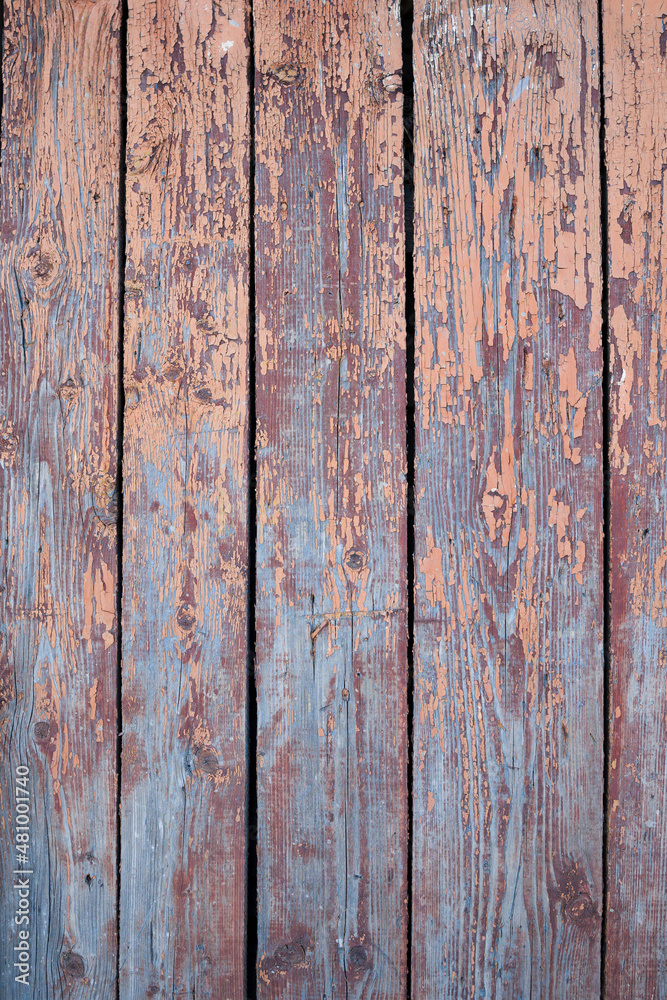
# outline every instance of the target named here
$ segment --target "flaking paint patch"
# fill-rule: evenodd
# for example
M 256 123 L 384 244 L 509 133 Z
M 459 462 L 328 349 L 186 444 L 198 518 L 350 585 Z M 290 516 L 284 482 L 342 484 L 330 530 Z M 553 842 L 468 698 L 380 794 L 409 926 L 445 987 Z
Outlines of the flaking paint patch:
M 504 438 L 502 448 L 499 456 L 495 444 L 492 448 L 486 475 L 486 487 L 482 500 L 482 508 L 486 520 L 491 541 L 495 541 L 498 533 L 504 548 L 508 546 L 517 496 L 514 450 L 514 439 L 509 391 L 507 389 L 504 400 Z
M 561 425 L 561 432 L 563 436 L 565 457 L 577 466 L 581 461 L 581 449 L 572 445 L 572 441 L 582 436 L 587 403 L 586 397 L 577 386 L 577 362 L 574 347 L 570 347 L 568 354 L 559 356 L 559 387 L 561 395 L 560 405 Z
M 613 310 L 610 320 L 611 333 L 613 338 L 610 361 L 611 371 L 618 373 L 620 364 L 620 378 L 617 374 L 615 398 L 612 407 L 611 459 L 614 467 L 624 476 L 627 472 L 631 457 L 626 446 L 622 444 L 621 434 L 624 423 L 631 418 L 633 391 L 635 387 L 635 359 L 640 363 L 642 359 L 642 341 L 640 331 L 628 317 L 622 303 Z
M 85 623 L 81 635 L 82 639 L 87 643 L 89 653 L 93 648 L 92 642 L 93 626 L 98 625 L 103 627 L 102 638 L 105 650 L 111 647 L 114 641 L 115 605 L 115 579 L 113 571 L 103 562 L 94 567 L 91 554 L 84 576 Z

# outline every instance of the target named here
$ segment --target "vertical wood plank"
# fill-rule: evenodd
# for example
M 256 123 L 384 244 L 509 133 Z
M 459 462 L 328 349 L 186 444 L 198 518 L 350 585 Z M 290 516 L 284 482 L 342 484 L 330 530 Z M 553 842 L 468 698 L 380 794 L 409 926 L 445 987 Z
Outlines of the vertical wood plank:
M 599 988 L 601 894 L 603 625 L 602 544 L 601 310 L 596 5 L 522 0 L 487 4 L 418 0 L 414 28 L 415 118 L 416 511 L 413 997 L 594 997 Z
M 0 979 L 2 998 L 35 997 L 107 998 L 115 994 L 117 941 L 115 765 L 116 761 L 116 455 L 118 374 L 119 2 L 112 0 L 91 4 L 37 0 L 4 0 L 2 139 L 0 205 L 0 564 L 2 613 L 0 634 L 0 894 L 4 922 L 0 942 Z M 16 924 L 21 882 L 26 883 L 29 923 Z M 28 930 L 29 960 L 16 966 L 19 931 Z M 28 827 L 18 826 L 16 794 L 30 802 Z M 16 783 L 17 767 L 29 770 L 26 784 Z
M 244 997 L 247 618 L 248 276 L 248 26 L 245 0 L 228 4 L 130 0 L 128 32 L 127 263 L 126 267 L 123 654 L 123 713 L 120 988 L 123 999 L 153 996 L 234 998 Z
M 395 999 L 406 994 L 406 520 L 404 262 L 402 154 L 401 34 L 398 4 L 259 0 L 254 4 L 256 59 L 256 234 L 257 342 L 256 391 L 258 487 L 257 616 L 259 862 L 258 997 Z
M 633 4 L 603 3 L 604 72 L 608 193 L 610 369 L 610 476 L 611 638 L 608 881 L 606 960 L 607 995 L 610 999 L 667 997 L 667 790 L 665 748 L 667 737 L 667 695 L 664 672 L 667 661 L 667 602 L 664 566 L 667 560 L 665 461 L 667 450 L 665 391 L 665 349 L 667 345 L 667 291 L 664 275 L 667 259 L 664 244 L 666 227 L 665 174 L 667 167 L 667 4 L 656 0 Z

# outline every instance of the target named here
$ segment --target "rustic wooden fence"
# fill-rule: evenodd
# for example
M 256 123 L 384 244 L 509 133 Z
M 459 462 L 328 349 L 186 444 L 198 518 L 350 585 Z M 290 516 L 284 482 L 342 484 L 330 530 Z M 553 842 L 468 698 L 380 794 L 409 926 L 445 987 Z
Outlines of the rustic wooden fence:
M 662 242 L 667 231 L 667 2 L 658 0 L 415 0 L 266 0 L 32 0 L 3 0 L 0 243 L 0 893 L 0 994 L 3 998 L 379 1000 L 667 998 L 667 487 L 667 294 Z

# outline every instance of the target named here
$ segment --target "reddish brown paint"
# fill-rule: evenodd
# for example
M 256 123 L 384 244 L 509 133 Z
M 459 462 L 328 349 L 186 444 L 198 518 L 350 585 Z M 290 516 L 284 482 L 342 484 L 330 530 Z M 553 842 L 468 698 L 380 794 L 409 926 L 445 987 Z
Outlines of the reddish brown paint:
M 128 31 L 127 256 L 125 318 L 124 571 L 123 608 L 123 724 L 120 991 L 123 1000 L 150 996 L 234 998 L 244 997 L 246 800 L 248 358 L 248 12 L 242 0 L 223 7 L 206 1 L 130 0 Z
M 259 889 L 258 997 L 397 998 L 405 997 L 407 785 L 405 350 L 402 147 L 401 34 L 397 4 L 335 2 L 327 4 L 255 2 L 257 383 L 256 388 L 258 486 L 257 609 Z
M 610 373 L 609 385 L 610 435 L 611 660 L 610 711 L 608 905 L 606 952 L 607 997 L 619 1000 L 664 998 L 667 963 L 665 928 L 667 921 L 667 789 L 665 766 L 667 731 L 667 628 L 665 570 L 667 559 L 665 457 L 667 453 L 664 352 L 667 345 L 667 298 L 663 244 L 666 219 L 664 181 L 667 158 L 667 3 L 650 0 L 635 5 L 604 2 L 606 153 L 608 186 Z
M 120 142 L 119 49 L 120 4 L 113 0 L 81 4 L 12 0 L 4 4 L 0 243 L 0 876 L 3 918 L 0 936 L 0 991 L 4 999 L 57 996 L 104 1000 L 114 994 L 117 950 L 115 777 L 116 759 L 116 542 L 119 146 Z M 16 982 L 17 911 L 14 789 L 17 764 L 30 769 L 30 986 Z
M 520 0 L 480 5 L 423 1 L 415 4 L 415 113 L 416 523 L 413 931 L 413 998 L 593 997 L 599 989 L 601 895 L 603 679 L 601 339 L 597 26 L 595 6 Z

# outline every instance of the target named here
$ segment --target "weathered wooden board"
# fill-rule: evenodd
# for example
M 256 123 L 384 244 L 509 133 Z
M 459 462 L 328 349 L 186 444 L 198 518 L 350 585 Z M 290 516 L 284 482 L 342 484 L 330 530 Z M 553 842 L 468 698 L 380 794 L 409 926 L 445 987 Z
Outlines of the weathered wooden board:
M 665 283 L 665 174 L 667 163 L 667 3 L 648 0 L 634 5 L 603 3 L 604 73 L 608 191 L 610 369 L 609 414 L 611 604 L 608 907 L 606 946 L 606 996 L 613 998 L 667 998 L 667 790 L 665 749 L 667 741 L 667 587 L 664 576 L 667 557 L 665 458 L 667 451 L 665 378 L 667 338 L 667 287 Z
M 2 143 L 0 195 L 0 450 L 0 894 L 3 919 L 0 941 L 0 991 L 3 997 L 110 998 L 115 992 L 117 942 L 116 927 L 116 518 L 118 355 L 119 31 L 120 4 L 115 0 L 89 4 L 35 0 L 4 0 Z M 13 949 L 29 944 L 28 961 L 14 965 L 21 953 Z M 15 924 L 16 910 L 27 913 L 30 922 Z M 17 767 L 28 771 L 26 784 L 17 782 Z
M 128 30 L 127 260 L 126 264 L 123 635 L 123 730 L 121 835 L 120 994 L 125 1000 L 150 996 L 244 998 L 246 799 L 248 356 L 249 174 L 248 26 L 246 4 L 130 0 Z
M 416 507 L 413 997 L 591 998 L 598 993 L 600 953 L 603 726 L 601 283 L 597 21 L 595 4 L 521 0 L 484 4 L 419 0 L 414 25 L 415 121 Z
M 405 353 L 402 152 L 401 37 L 398 4 L 259 0 L 254 4 L 256 64 L 256 234 L 257 342 L 256 389 L 258 488 L 257 589 L 258 771 L 258 997 L 395 999 L 405 995 L 407 865 L 406 612 Z

